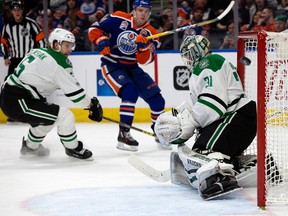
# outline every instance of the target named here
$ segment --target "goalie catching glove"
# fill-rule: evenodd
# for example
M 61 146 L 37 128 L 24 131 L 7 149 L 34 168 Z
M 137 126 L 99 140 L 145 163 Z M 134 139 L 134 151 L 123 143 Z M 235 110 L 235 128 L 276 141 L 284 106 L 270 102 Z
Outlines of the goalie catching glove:
M 91 100 L 91 104 L 89 108 L 89 117 L 88 115 L 89 119 L 90 119 L 94 121 L 100 122 L 102 120 L 103 114 L 103 110 L 101 105 L 96 97 L 93 97 Z
M 158 117 L 155 126 L 155 132 L 161 144 L 165 146 L 172 144 L 179 144 L 183 143 L 193 136 L 194 132 L 194 131 L 198 125 L 198 124 L 194 119 L 192 115 L 192 110 L 190 106 L 185 102 L 178 107 L 162 114 Z

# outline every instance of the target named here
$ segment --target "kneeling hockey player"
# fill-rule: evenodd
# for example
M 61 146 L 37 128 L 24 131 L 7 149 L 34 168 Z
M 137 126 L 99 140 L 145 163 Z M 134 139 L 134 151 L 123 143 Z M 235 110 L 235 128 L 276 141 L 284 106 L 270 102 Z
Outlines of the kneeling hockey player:
M 64 29 L 56 28 L 49 34 L 49 48 L 32 49 L 19 64 L 14 73 L 9 76 L 4 84 L 1 94 L 1 107 L 5 115 L 11 119 L 20 122 L 29 123 L 31 126 L 28 133 L 27 139 L 23 139 L 21 151 L 22 155 L 48 156 L 50 152 L 48 148 L 43 147 L 41 143 L 47 134 L 51 131 L 54 126 L 57 126 L 57 132 L 68 156 L 84 159 L 91 158 L 92 154 L 90 150 L 84 148 L 82 142 L 78 140 L 75 126 L 73 113 L 68 109 L 55 104 L 47 103 L 45 99 L 57 89 L 61 89 L 70 100 L 82 107 L 88 108 L 90 112 L 88 117 L 95 121 L 101 121 L 103 112 L 100 104 L 96 97 L 89 98 L 74 76 L 71 63 L 67 57 L 75 47 L 75 38 L 72 33 Z
M 174 152 L 171 155 L 172 172 L 179 172 L 178 168 L 184 170 L 188 180 L 189 184 L 198 189 L 201 196 L 205 199 L 209 199 L 229 193 L 240 188 L 235 176 L 235 170 L 240 171 L 239 159 L 242 158 L 243 151 L 251 144 L 256 134 L 256 103 L 245 97 L 242 85 L 235 67 L 223 57 L 217 54 L 212 54 L 209 48 L 210 41 L 201 35 L 186 37 L 180 48 L 181 57 L 191 73 L 189 85 L 192 107 L 186 102 L 171 111 L 161 114 L 156 121 L 155 132 L 162 145 L 178 144 L 178 153 Z M 193 136 L 196 129 L 198 132 L 197 137 L 191 149 L 183 143 Z

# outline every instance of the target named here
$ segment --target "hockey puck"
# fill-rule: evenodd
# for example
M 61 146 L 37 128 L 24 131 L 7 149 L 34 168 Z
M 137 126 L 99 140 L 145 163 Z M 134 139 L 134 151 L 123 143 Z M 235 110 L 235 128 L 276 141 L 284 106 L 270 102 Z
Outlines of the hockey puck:
M 248 58 L 244 56 L 240 58 L 241 63 L 248 66 L 251 64 L 251 60 Z

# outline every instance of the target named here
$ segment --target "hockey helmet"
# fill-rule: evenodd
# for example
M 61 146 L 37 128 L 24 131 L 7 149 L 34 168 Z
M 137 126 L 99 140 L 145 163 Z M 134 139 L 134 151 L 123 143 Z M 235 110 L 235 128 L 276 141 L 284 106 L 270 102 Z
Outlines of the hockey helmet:
M 59 28 L 55 28 L 50 34 L 48 40 L 49 43 L 52 48 L 53 44 L 53 43 L 55 40 L 60 44 L 64 41 L 70 42 L 74 44 L 73 50 L 75 47 L 75 38 L 73 34 L 69 31 L 64 29 Z
M 15 1 L 15 0 L 11 2 L 10 7 L 11 10 L 15 8 L 20 9 L 24 9 L 24 4 L 19 0 Z
M 210 41 L 206 38 L 200 35 L 195 35 L 191 36 L 187 36 L 182 43 L 180 47 L 180 51 L 181 57 L 184 63 L 188 68 L 189 70 L 193 70 L 194 67 L 196 67 L 200 60 L 209 53 L 211 52 L 209 48 L 210 46 Z
M 133 4 L 133 9 L 134 9 L 139 6 L 144 7 L 151 9 L 152 7 L 150 1 L 151 0 L 135 0 Z

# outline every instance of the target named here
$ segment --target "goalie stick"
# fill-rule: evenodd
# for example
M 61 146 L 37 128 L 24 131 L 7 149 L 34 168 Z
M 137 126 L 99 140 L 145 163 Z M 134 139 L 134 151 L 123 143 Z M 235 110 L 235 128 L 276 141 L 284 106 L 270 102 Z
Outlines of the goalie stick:
M 134 154 L 131 154 L 128 160 L 128 163 L 139 171 L 146 176 L 158 182 L 167 182 L 171 180 L 170 168 L 166 170 L 160 171 L 154 168 L 146 163 L 141 159 Z M 241 187 L 251 187 L 255 186 L 256 182 L 256 175 L 257 169 L 253 167 L 253 168 L 250 169 L 243 172 L 238 175 L 236 175 L 236 178 L 238 182 Z
M 205 21 L 202 22 L 189 25 L 177 28 L 173 30 L 166 31 L 156 34 L 152 35 L 147 37 L 148 40 L 160 37 L 165 36 L 183 31 L 184 31 L 188 29 L 193 28 L 210 24 L 214 23 L 221 20 L 224 17 L 228 14 L 233 7 L 235 3 L 235 1 L 231 1 L 229 5 L 227 7 L 220 15 L 213 19 Z M 128 41 L 130 42 L 119 44 L 120 45 L 116 45 L 111 49 L 114 49 L 118 47 L 132 43 L 134 42 Z

